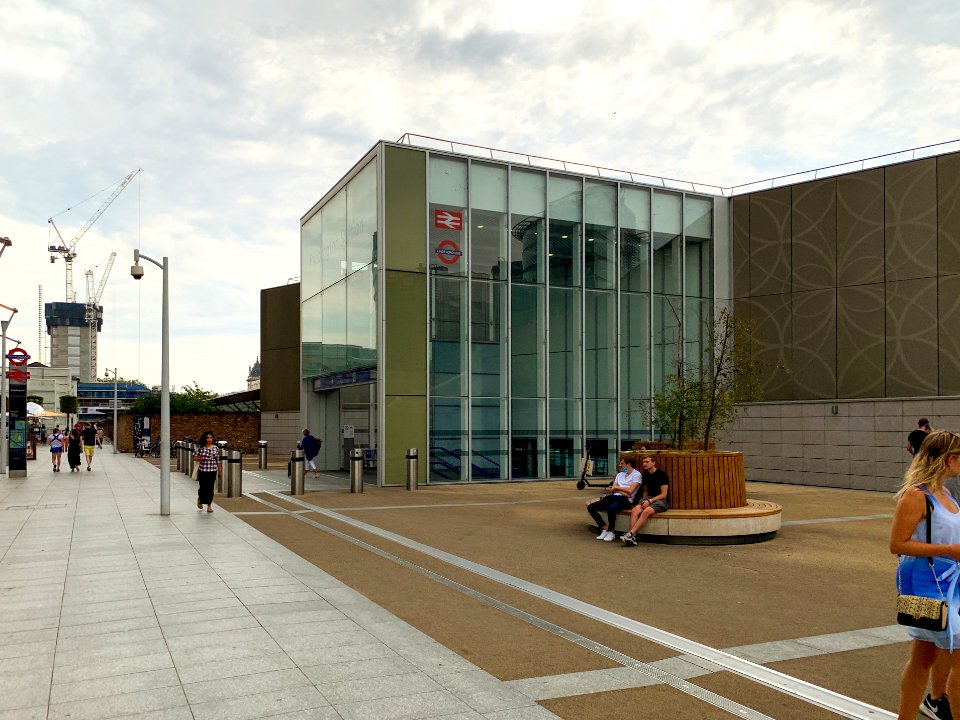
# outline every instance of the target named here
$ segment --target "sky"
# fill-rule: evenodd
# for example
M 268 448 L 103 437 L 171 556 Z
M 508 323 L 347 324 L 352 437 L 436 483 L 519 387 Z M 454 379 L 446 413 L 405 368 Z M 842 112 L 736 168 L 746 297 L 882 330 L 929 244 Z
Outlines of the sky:
M 111 251 L 118 255 L 101 300 L 105 309 L 98 364 L 151 385 L 160 383 L 161 270 L 148 263 L 139 283 L 130 277 L 133 249 L 170 262 L 171 382 L 221 393 L 245 389 L 248 370 L 259 352 L 259 291 L 299 277 L 299 219 L 373 144 L 410 133 L 725 187 L 960 138 L 960 5 L 954 0 L 900 2 L 619 0 L 529 2 L 525 0 L 246 0 L 82 1 L 0 0 L 0 234 L 14 241 L 0 259 L 0 304 L 19 309 L 7 333 L 41 361 L 40 288 L 45 302 L 65 300 L 65 264 L 48 260 L 52 217 L 68 243 L 129 171 L 143 169 L 77 244 L 73 282 L 80 301 L 85 301 L 84 272 L 91 269 L 98 284 Z

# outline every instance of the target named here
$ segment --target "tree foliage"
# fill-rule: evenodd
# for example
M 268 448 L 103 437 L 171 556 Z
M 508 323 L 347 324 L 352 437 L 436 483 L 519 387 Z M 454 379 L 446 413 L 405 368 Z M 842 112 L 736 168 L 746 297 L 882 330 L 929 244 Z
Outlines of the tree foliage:
M 683 356 L 683 347 L 678 347 L 675 363 L 675 373 L 666 379 L 663 389 L 653 396 L 650 408 L 651 419 L 661 432 L 671 437 L 673 446 L 682 449 L 690 439 L 702 438 L 704 450 L 709 446 L 710 439 L 739 416 L 742 403 L 758 400 L 760 396 L 759 379 L 763 364 L 757 357 L 758 344 L 754 337 L 751 323 L 734 317 L 727 308 L 720 310 L 715 320 L 705 360 L 697 367 L 691 368 Z
M 182 414 L 193 413 L 198 414 L 219 412 L 214 403 L 217 394 L 201 389 L 195 381 L 193 386 L 185 386 L 178 392 L 170 392 L 170 414 Z M 143 396 L 129 406 L 129 411 L 137 415 L 155 415 L 160 413 L 161 393 L 153 393 Z

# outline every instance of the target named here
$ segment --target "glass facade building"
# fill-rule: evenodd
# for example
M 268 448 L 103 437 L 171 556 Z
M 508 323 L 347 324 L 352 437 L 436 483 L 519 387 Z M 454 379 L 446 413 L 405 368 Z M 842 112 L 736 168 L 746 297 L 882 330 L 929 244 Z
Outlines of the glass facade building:
M 722 197 L 383 142 L 375 146 L 301 221 L 302 412 L 308 426 L 326 428 L 326 442 L 339 446 L 324 458 L 332 468 L 350 447 L 363 447 L 380 484 L 403 484 L 403 457 L 408 446 L 420 449 L 421 482 L 503 481 L 575 476 L 585 451 L 595 460 L 597 475 L 614 471 L 617 451 L 653 434 L 646 409 L 650 398 L 680 361 L 696 364 L 704 358 L 717 296 L 715 277 L 728 274 L 729 244 Z

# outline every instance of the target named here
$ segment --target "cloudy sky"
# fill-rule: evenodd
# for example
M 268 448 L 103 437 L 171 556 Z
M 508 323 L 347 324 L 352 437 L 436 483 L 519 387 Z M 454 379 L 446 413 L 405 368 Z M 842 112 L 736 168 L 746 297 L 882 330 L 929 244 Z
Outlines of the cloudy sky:
M 298 276 L 299 218 L 375 141 L 415 133 L 557 158 L 727 186 L 960 137 L 960 5 L 954 0 L 900 2 L 609 0 L 531 2 L 527 0 L 163 0 L 0 1 L 0 234 L 15 242 L 0 259 L 0 303 L 20 309 L 8 332 L 39 360 L 38 288 L 47 302 L 64 300 L 64 263 L 50 264 L 48 217 L 71 207 L 55 220 L 68 241 L 107 196 L 84 200 L 139 167 L 144 170 L 78 244 L 74 279 L 82 301 L 84 270 L 94 269 L 97 280 L 111 251 L 119 254 L 102 299 L 105 312 L 99 363 L 152 384 L 159 382 L 161 272 L 148 263 L 141 283 L 129 277 L 133 248 L 171 261 L 172 384 L 193 383 L 221 393 L 242 388 L 259 346 L 259 291 Z

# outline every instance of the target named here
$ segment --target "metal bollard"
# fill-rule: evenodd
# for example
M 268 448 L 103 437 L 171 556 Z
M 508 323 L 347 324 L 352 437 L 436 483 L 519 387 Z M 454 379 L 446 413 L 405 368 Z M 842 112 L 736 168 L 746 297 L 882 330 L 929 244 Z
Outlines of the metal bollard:
M 227 460 L 228 460 L 226 447 L 229 442 L 222 440 L 216 443 L 219 449 L 219 471 L 216 483 L 216 493 L 223 493 L 225 489 L 227 474 Z
M 291 495 L 304 495 L 304 454 L 302 449 L 297 449 L 291 452 L 292 473 L 291 474 Z
M 363 449 L 355 449 L 350 452 L 350 493 L 363 493 L 364 489 L 363 484 Z
M 264 440 L 260 440 L 258 443 L 258 469 L 267 469 L 267 462 L 268 442 Z
M 180 468 L 183 473 L 189 475 L 190 451 L 189 443 L 185 441 L 181 441 L 181 454 L 182 460 Z
M 196 446 L 193 442 L 188 445 L 189 458 L 188 459 L 187 472 L 188 476 L 192 476 L 194 468 L 196 462 L 194 457 L 196 450 Z
M 418 448 L 408 448 L 406 455 L 406 489 L 409 491 L 418 490 Z
M 229 450 L 227 453 L 227 470 L 226 489 L 228 498 L 233 498 L 242 496 L 242 452 L 239 450 Z
M 180 441 L 175 441 L 173 444 L 175 451 L 176 466 L 175 471 L 179 472 L 181 468 L 181 463 L 182 459 L 180 451 Z

